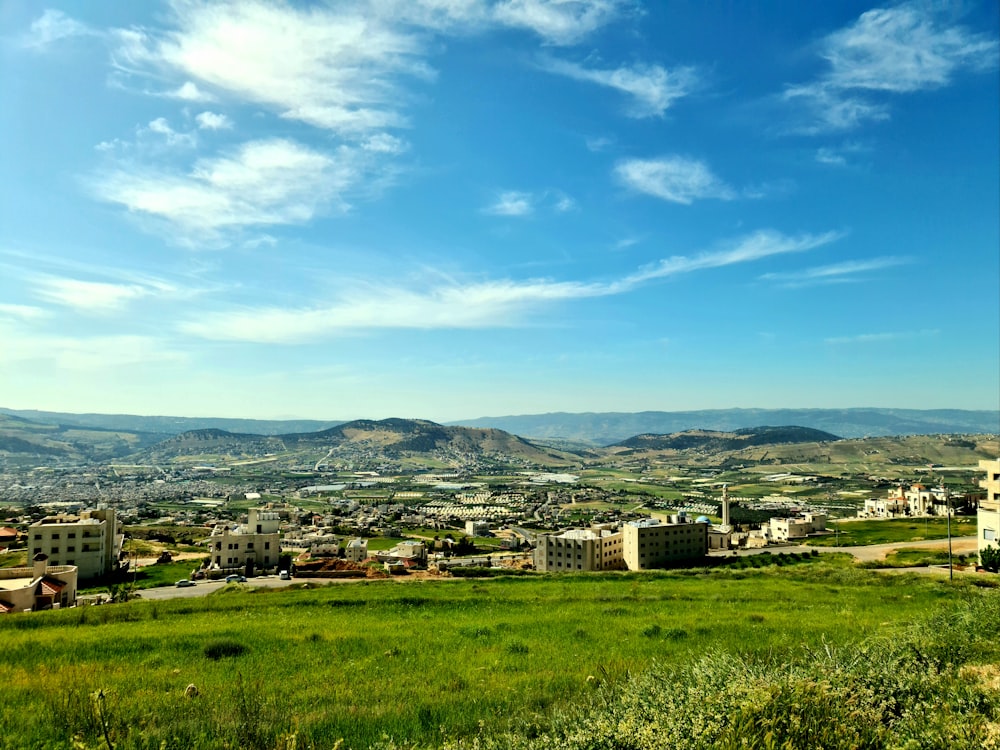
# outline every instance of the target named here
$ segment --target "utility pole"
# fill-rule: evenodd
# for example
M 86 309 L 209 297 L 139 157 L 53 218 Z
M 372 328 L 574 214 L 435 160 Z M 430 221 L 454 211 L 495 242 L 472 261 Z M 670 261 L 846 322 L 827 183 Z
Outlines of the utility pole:
M 949 580 L 953 582 L 953 568 L 952 547 L 951 524 L 951 508 L 950 495 L 945 487 L 942 474 L 941 481 L 941 488 L 945 496 L 946 503 L 947 523 L 948 547 L 949 571 Z

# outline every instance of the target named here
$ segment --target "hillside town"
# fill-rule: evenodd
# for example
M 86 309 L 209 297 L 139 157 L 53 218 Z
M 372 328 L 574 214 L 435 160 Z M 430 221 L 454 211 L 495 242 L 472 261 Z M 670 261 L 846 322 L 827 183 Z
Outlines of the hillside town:
M 242 492 L 242 500 L 251 504 L 244 513 L 225 512 L 223 499 L 153 519 L 158 528 L 167 525 L 192 533 L 201 552 L 196 555 L 191 578 L 215 579 L 274 574 L 328 578 L 362 577 L 375 568 L 390 575 L 429 569 L 442 574 L 456 566 L 515 565 L 543 572 L 646 570 L 693 563 L 702 558 L 804 543 L 813 537 L 830 535 L 827 512 L 803 507 L 753 523 L 734 523 L 732 508 L 748 500 L 730 497 L 724 484 L 716 505 L 706 503 L 669 513 L 609 508 L 593 516 L 586 526 L 563 525 L 561 509 L 594 492 L 574 493 L 569 476 L 548 477 L 555 483 L 515 492 L 468 491 L 459 482 L 448 488 L 445 476 L 430 476 L 438 489 L 435 493 L 404 491 L 394 497 L 330 499 L 324 512 L 302 508 L 290 497 L 253 506 L 264 497 L 257 491 Z M 83 500 L 46 502 L 18 516 L 6 518 L 0 532 L 0 549 L 7 555 L 22 549 L 29 561 L 28 567 L 0 568 L 0 611 L 7 613 L 74 606 L 79 588 L 119 576 L 138 563 L 127 544 L 135 532 L 151 502 L 123 499 L 113 504 L 103 500 L 90 508 Z M 965 503 L 955 503 L 947 490 L 916 485 L 890 488 L 885 497 L 865 499 L 858 518 L 951 518 Z M 978 554 L 997 544 L 1000 527 L 1000 460 L 979 461 L 981 494 L 976 509 Z M 300 498 L 347 488 L 346 483 L 333 489 L 307 485 L 290 494 Z M 369 472 L 350 485 L 359 491 L 378 485 L 379 475 Z M 389 540 L 392 544 L 371 546 L 372 540 Z M 777 496 L 768 503 L 782 507 Z

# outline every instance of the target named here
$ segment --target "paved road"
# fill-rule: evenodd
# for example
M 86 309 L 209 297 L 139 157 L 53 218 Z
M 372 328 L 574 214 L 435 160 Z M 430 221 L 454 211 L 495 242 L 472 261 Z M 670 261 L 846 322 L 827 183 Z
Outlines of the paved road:
M 205 596 L 226 586 L 223 580 L 217 581 L 197 581 L 193 587 L 181 588 L 173 586 L 145 589 L 138 592 L 141 599 L 146 600 L 159 600 Z M 282 580 L 273 575 L 250 578 L 244 586 L 276 588 L 286 587 L 295 582 L 302 582 L 309 579 Z M 329 579 L 321 579 L 325 584 Z

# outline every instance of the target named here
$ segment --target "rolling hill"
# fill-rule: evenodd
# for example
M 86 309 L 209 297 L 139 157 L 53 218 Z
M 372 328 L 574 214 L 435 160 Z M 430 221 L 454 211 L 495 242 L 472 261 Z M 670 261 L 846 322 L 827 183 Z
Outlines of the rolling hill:
M 754 446 L 833 441 L 840 440 L 838 436 L 815 429 L 794 426 L 772 427 L 761 427 L 741 429 L 731 432 L 723 432 L 707 430 L 691 430 L 667 435 L 645 434 L 631 437 L 610 447 L 623 447 L 640 451 L 659 450 L 694 450 L 713 452 L 738 450 Z

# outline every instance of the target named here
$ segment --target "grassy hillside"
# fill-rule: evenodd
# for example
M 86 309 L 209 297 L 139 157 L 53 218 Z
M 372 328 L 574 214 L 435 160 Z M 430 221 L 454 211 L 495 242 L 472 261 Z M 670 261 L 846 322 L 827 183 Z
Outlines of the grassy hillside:
M 1000 657 L 994 637 L 1000 592 L 964 579 L 953 586 L 937 579 L 877 575 L 836 560 L 811 558 L 796 565 L 747 570 L 714 569 L 636 574 L 601 574 L 414 583 L 382 582 L 342 584 L 311 590 L 240 592 L 235 586 L 204 599 L 145 602 L 0 618 L 4 657 L 0 662 L 0 748 L 46 747 L 185 748 L 363 748 L 395 743 L 397 747 L 528 743 L 533 736 L 537 747 L 643 747 L 640 733 L 667 721 L 664 706 L 636 709 L 665 672 L 720 674 L 727 663 L 743 664 L 761 679 L 767 669 L 783 675 L 783 665 L 811 665 L 825 653 L 828 665 L 856 663 L 860 650 L 884 643 L 907 643 L 914 631 L 928 634 L 916 652 L 938 671 L 966 664 L 996 664 Z M 997 703 L 966 685 L 959 704 L 946 694 L 934 705 L 958 707 L 948 721 L 981 727 L 997 720 Z M 620 708 L 622 743 L 573 744 L 559 733 L 578 722 L 598 719 L 613 727 Z M 783 695 L 739 672 L 729 691 L 744 690 L 761 706 Z M 943 622 L 962 623 L 960 639 L 944 627 L 925 628 L 929 612 Z M 994 612 L 993 620 L 969 623 L 970 609 Z M 720 697 L 702 689 L 696 699 L 710 706 Z M 879 687 L 893 701 L 900 684 Z M 187 685 L 196 685 L 197 697 L 185 696 Z M 976 637 L 979 624 L 987 640 Z

